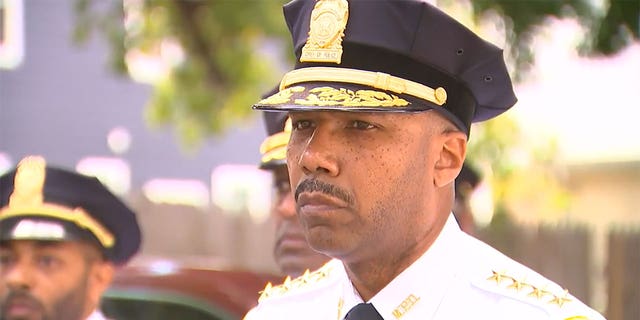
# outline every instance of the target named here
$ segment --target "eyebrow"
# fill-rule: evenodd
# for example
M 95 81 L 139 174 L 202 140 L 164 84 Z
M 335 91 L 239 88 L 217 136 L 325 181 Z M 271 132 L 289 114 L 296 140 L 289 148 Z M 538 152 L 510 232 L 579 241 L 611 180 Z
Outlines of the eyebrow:
M 38 249 L 55 248 L 61 246 L 62 242 L 58 241 L 42 240 L 25 240 L 27 241 L 31 241 L 33 244 L 33 248 Z M 0 249 L 10 250 L 15 248 L 15 241 L 26 241 L 24 240 L 3 240 L 5 241 L 0 241 Z
M 37 239 L 34 243 L 35 247 L 40 248 L 51 248 L 60 247 L 62 244 L 62 242 L 60 241 L 38 240 Z

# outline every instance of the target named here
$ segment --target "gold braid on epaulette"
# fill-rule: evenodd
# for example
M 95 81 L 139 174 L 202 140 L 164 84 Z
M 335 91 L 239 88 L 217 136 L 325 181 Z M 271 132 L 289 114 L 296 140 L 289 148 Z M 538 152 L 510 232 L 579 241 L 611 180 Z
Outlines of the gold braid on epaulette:
M 287 276 L 282 284 L 273 286 L 271 282 L 268 282 L 265 288 L 260 293 L 259 302 L 269 297 L 282 296 L 291 290 L 305 287 L 318 282 L 327 277 L 330 273 L 332 268 L 328 266 L 325 266 L 313 272 L 311 272 L 307 269 L 304 274 L 292 280 L 290 276 Z
M 498 286 L 499 286 L 505 281 L 509 282 L 507 289 L 512 289 L 518 292 L 525 290 L 530 290 L 527 296 L 536 298 L 536 299 L 540 300 L 546 297 L 551 298 L 546 302 L 561 307 L 566 303 L 572 301 L 568 296 L 569 296 L 568 290 L 565 289 L 562 293 L 556 293 L 549 291 L 544 287 L 539 287 L 519 280 L 513 277 L 501 272 L 492 271 L 493 275 L 486 280 L 495 281 Z

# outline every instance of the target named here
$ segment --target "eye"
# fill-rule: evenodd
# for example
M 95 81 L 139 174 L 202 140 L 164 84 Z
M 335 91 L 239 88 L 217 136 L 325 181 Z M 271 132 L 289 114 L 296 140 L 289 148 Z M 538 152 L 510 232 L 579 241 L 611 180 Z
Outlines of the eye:
M 289 193 L 291 190 L 290 184 L 288 180 L 276 180 L 278 181 L 274 181 L 274 188 L 278 194 L 283 195 Z
M 311 121 L 307 120 L 297 120 L 292 123 L 292 128 L 295 130 L 304 130 L 312 127 L 313 123 Z
M 6 252 L 2 252 L 1 254 L 0 252 L 0 267 L 3 267 L 8 266 L 15 260 L 13 256 L 13 255 L 10 254 Z
M 360 130 L 370 130 L 375 128 L 375 125 L 372 124 L 368 122 L 359 120 L 354 120 L 348 123 L 348 128 Z
M 37 263 L 40 267 L 49 269 L 55 267 L 60 264 L 60 260 L 56 257 L 51 255 L 41 255 L 37 257 Z

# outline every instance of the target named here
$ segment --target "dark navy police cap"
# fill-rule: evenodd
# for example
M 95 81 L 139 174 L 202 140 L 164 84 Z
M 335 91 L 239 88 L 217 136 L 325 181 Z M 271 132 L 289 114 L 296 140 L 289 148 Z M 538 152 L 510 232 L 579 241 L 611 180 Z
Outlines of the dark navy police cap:
M 497 116 L 515 104 L 516 99 L 501 49 L 487 42 L 449 16 L 430 4 L 419 0 L 295 0 L 284 6 L 284 15 L 292 36 L 297 62 L 294 70 L 286 74 L 281 81 L 279 92 L 254 104 L 255 109 L 291 111 L 296 110 L 325 110 L 399 112 L 412 112 L 434 109 L 445 116 L 464 132 L 469 133 L 470 124 Z
M 86 241 L 97 246 L 107 259 L 117 264 L 124 264 L 139 250 L 141 242 L 141 232 L 134 212 L 130 209 L 95 178 L 49 166 L 42 157 L 32 156 L 22 160 L 16 169 L 0 177 L 0 241 L 19 240 L 68 241 Z

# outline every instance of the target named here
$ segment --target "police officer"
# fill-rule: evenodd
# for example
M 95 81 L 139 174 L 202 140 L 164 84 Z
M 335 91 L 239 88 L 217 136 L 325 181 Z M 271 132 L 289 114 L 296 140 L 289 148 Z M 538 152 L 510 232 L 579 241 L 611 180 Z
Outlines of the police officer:
M 95 178 L 46 165 L 44 158 L 32 156 L 22 160 L 16 169 L 0 177 L 0 319 L 98 320 L 105 319 L 98 309 L 101 296 L 111 283 L 115 266 L 126 263 L 139 249 L 141 240 L 140 230 L 134 213 Z
M 260 150 L 262 155 L 260 168 L 272 172 L 273 176 L 274 203 L 271 209 L 271 215 L 275 224 L 274 260 L 284 275 L 295 277 L 302 275 L 305 271 L 318 269 L 327 262 L 330 258 L 311 249 L 307 241 L 296 213 L 295 204 L 289 181 L 289 176 L 286 165 L 286 148 L 291 132 L 291 122 L 287 120 L 286 113 L 274 112 L 264 112 L 264 121 L 268 136 L 261 145 Z
M 484 40 L 430 4 L 416 0 L 294 0 L 284 7 L 285 18 L 292 35 L 297 61 L 295 68 L 283 77 L 279 92 L 259 102 L 253 107 L 264 110 L 287 111 L 292 121 L 292 133 L 287 149 L 287 163 L 298 214 L 311 247 L 334 258 L 319 270 L 264 290 L 258 306 L 248 313 L 247 319 L 583 319 L 603 319 L 599 314 L 586 306 L 561 287 L 461 231 L 451 213 L 454 196 L 454 180 L 462 168 L 471 123 L 489 119 L 509 109 L 516 101 L 501 50 Z
M 261 158 L 260 168 L 272 172 L 273 176 L 274 204 L 270 211 L 275 223 L 274 259 L 283 274 L 288 276 L 295 277 L 299 276 L 310 270 L 316 270 L 329 261 L 330 257 L 315 251 L 308 245 L 298 218 L 296 214 L 295 203 L 289 181 L 289 176 L 286 165 L 286 147 L 288 143 L 291 131 L 291 124 L 286 113 L 278 112 L 264 112 L 263 116 L 268 136 L 260 146 Z M 455 201 L 453 211 L 455 217 L 461 229 L 469 234 L 474 235 L 475 231 L 475 224 L 469 203 L 469 197 L 478 184 L 480 177 L 477 171 L 465 162 L 460 173 L 455 180 Z

